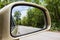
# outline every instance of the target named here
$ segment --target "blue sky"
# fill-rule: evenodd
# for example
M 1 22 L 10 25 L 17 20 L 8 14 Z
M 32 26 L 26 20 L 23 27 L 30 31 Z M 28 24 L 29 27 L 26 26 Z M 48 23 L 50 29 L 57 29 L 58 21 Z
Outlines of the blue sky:
M 28 6 L 15 6 L 12 11 L 12 15 L 14 16 L 14 12 L 16 11 L 20 11 L 21 13 L 21 17 L 19 18 L 22 18 L 26 16 L 27 14 L 28 9 L 32 8 L 34 7 Z
M 13 16 L 15 11 L 20 11 L 21 13 L 21 18 L 27 15 L 27 11 L 29 8 L 29 6 L 18 6 L 14 7 L 12 11 L 12 14 Z

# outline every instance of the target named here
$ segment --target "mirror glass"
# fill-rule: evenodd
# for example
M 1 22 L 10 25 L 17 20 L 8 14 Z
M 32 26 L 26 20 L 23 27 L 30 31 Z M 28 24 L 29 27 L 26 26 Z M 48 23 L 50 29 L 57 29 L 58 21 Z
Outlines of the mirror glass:
M 11 15 L 11 23 L 10 21 L 11 27 L 10 26 L 11 30 L 11 34 L 14 36 L 18 35 L 22 35 L 32 33 L 42 29 L 43 27 L 44 29 L 44 23 L 45 25 L 44 19 L 44 15 L 43 11 L 38 8 L 30 6 L 25 6 L 19 5 L 21 6 L 17 6 L 13 7 Z

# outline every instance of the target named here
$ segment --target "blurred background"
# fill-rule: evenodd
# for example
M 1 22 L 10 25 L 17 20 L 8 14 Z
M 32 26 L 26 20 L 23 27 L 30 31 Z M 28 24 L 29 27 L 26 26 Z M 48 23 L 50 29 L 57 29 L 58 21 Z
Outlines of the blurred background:
M 51 25 L 51 29 L 48 31 L 60 32 L 60 0 L 0 0 L 0 9 L 9 4 L 13 2 L 19 1 L 23 1 L 35 3 L 39 5 L 41 5 L 47 8 L 49 11 L 51 18 L 51 23 L 52 21 Z

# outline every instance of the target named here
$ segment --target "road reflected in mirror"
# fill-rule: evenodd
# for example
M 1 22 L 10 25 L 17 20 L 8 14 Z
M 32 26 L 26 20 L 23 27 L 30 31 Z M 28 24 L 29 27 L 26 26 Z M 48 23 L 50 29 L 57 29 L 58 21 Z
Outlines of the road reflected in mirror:
M 37 8 L 30 6 L 16 6 L 12 9 L 12 13 L 11 24 L 11 30 L 10 28 L 11 32 L 11 33 L 13 36 L 26 34 L 29 33 L 36 31 L 41 30 L 41 28 L 43 28 L 45 23 L 44 20 L 44 15 L 43 11 Z

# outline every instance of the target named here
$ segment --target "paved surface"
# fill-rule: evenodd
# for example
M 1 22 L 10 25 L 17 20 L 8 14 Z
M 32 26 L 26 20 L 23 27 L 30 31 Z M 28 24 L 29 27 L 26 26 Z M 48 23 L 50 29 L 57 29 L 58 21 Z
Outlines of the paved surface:
M 33 32 L 41 29 L 39 28 L 34 28 L 30 26 L 18 26 L 18 35 L 20 32 L 20 35 L 32 32 Z
M 21 35 L 20 40 L 60 40 L 60 32 L 53 32 L 45 31 L 42 31 L 34 33 L 28 35 L 22 36 Z M 18 31 L 22 34 L 23 34 L 33 31 L 39 30 L 39 28 L 35 28 L 23 26 L 19 26 L 21 27 L 18 27 Z
M 20 40 L 60 40 L 60 33 L 52 32 L 45 31 L 43 32 L 39 32 L 32 34 L 31 34 L 24 36 L 21 37 Z

